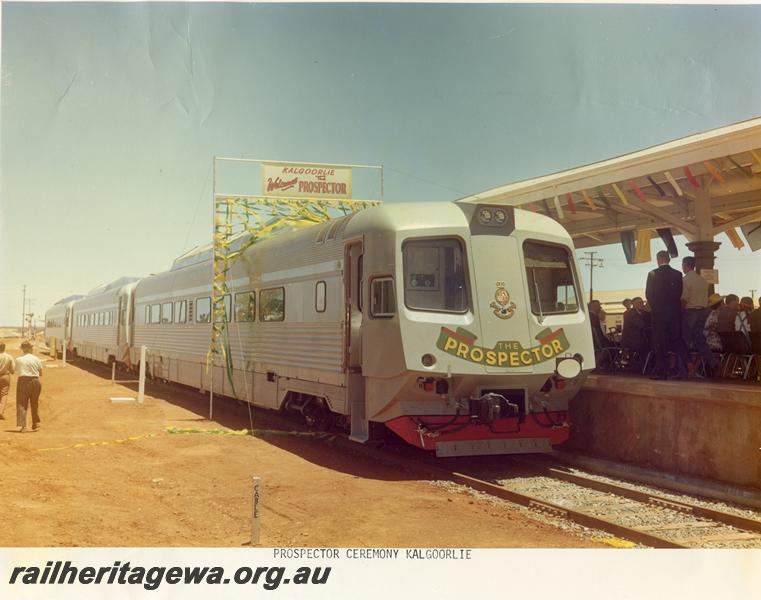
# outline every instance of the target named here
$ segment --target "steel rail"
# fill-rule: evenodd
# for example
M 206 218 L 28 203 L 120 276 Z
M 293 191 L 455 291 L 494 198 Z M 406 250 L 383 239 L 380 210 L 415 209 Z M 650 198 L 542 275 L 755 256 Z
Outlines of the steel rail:
M 602 518 L 591 515 L 582 511 L 572 509 L 529 495 L 510 490 L 502 486 L 457 472 L 435 468 L 442 476 L 457 483 L 505 500 L 575 522 L 582 526 L 601 530 L 637 543 L 658 548 L 687 548 L 689 547 L 656 535 L 624 526 Z
M 693 516 L 705 518 L 741 529 L 761 533 L 761 521 L 690 503 L 671 499 L 657 494 L 636 490 L 623 486 L 598 480 L 585 476 L 568 472 L 556 467 L 542 465 L 542 469 L 551 477 L 591 489 L 624 497 L 637 501 L 689 514 Z M 530 463 L 535 461 L 527 457 L 522 457 L 521 460 Z

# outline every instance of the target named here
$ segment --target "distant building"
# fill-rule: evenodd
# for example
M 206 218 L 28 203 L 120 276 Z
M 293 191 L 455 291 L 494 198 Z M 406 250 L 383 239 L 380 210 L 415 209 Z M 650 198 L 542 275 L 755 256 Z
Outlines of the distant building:
M 625 309 L 622 303 L 625 298 L 631 299 L 638 296 L 645 299 L 645 289 L 625 289 L 619 290 L 594 291 L 594 299 L 600 301 L 605 315 L 604 326 L 606 330 L 615 329 L 623 325 L 623 314 Z

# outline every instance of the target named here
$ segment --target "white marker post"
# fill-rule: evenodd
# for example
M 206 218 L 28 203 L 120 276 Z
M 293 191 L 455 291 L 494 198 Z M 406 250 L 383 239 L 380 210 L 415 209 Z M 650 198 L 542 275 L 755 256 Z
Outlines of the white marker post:
M 147 348 L 144 344 L 141 347 L 140 360 L 139 379 L 138 403 L 141 404 L 144 402 L 145 380 L 146 364 L 146 356 Z
M 62 365 L 60 366 L 65 367 L 66 365 L 66 359 L 67 347 L 65 342 L 62 346 Z
M 111 382 L 112 386 L 115 385 L 115 371 L 116 363 L 114 362 L 112 362 L 112 371 Z
M 261 478 L 255 476 L 253 479 L 253 485 L 252 490 L 253 494 L 252 499 L 252 513 L 251 536 L 251 545 L 255 546 L 259 544 L 260 536 L 260 512 L 261 490 Z

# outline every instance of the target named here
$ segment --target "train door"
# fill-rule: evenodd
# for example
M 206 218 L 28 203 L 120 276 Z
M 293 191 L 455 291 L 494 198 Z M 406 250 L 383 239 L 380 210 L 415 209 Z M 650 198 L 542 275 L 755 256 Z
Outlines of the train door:
M 131 302 L 132 294 L 130 290 L 121 290 L 118 295 L 117 326 L 117 354 L 116 361 L 124 363 L 129 363 L 130 336 Z
M 362 373 L 362 334 L 363 308 L 363 244 L 361 239 L 347 242 L 345 247 L 344 266 L 345 313 L 344 359 L 347 388 L 347 400 L 350 408 L 351 430 L 351 439 L 362 442 L 368 439 L 369 429 L 365 411 L 365 392 L 364 377 Z
M 68 348 L 71 337 L 72 322 L 73 320 L 72 316 L 73 314 L 73 306 L 74 305 L 70 304 L 65 307 L 64 326 L 64 333 L 62 343 L 62 350 L 65 345 Z

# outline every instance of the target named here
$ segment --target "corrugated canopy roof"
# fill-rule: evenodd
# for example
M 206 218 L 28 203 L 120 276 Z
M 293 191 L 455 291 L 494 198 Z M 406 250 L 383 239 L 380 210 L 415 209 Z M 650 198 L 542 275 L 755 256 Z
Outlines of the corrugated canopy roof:
M 589 165 L 502 186 L 460 199 L 459 202 L 505 204 L 545 213 L 562 223 L 572 236 L 578 248 L 618 243 L 622 231 L 670 227 L 675 233 L 687 236 L 690 241 L 711 240 L 720 233 L 761 220 L 761 117 L 673 141 Z

